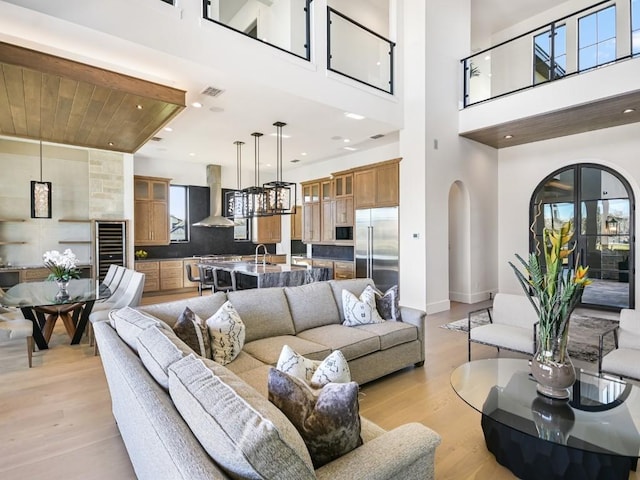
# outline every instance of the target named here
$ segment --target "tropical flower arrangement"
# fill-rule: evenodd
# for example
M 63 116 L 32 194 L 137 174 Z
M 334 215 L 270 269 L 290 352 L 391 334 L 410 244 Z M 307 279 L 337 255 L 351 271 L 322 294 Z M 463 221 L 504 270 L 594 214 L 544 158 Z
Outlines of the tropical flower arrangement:
M 45 267 L 51 271 L 48 277 L 48 280 L 52 280 L 68 282 L 71 279 L 75 279 L 80 277 L 80 272 L 77 267 L 77 257 L 70 249 L 66 249 L 63 253 L 55 250 L 45 252 L 43 256 L 43 262 Z
M 575 250 L 575 242 L 571 245 L 574 232 L 572 222 L 565 222 L 560 229 L 543 228 L 543 246 L 546 272 L 542 268 L 536 252 L 529 253 L 528 263 L 520 255 L 515 255 L 521 265 L 522 270 L 509 261 L 519 282 L 532 304 L 538 315 L 539 320 L 538 333 L 538 349 L 543 352 L 551 352 L 557 349 L 560 356 L 556 360 L 561 362 L 565 361 L 570 315 L 581 299 L 584 288 L 592 282 L 588 278 L 588 267 L 579 266 L 574 269 L 565 268 L 564 261 Z M 575 264 L 580 264 L 577 258 Z M 558 346 L 553 344 L 559 342 Z

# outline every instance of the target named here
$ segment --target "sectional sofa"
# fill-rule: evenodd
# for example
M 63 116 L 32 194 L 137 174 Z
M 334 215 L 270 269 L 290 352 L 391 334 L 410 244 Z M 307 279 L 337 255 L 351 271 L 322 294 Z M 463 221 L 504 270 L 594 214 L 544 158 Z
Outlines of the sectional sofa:
M 265 418 L 284 423 L 282 428 L 289 429 L 278 410 L 267 401 L 267 379 L 270 368 L 275 365 L 284 345 L 311 359 L 322 359 L 335 350 L 341 350 L 348 362 L 352 379 L 361 385 L 403 368 L 424 365 L 425 312 L 401 307 L 402 320 L 352 327 L 343 326 L 342 290 L 346 289 L 359 296 L 371 280 L 357 279 L 314 283 L 297 287 L 258 289 L 215 294 L 172 302 L 139 307 L 138 311 L 149 318 L 156 319 L 167 332 L 187 306 L 203 319 L 209 318 L 229 299 L 246 325 L 246 337 L 243 349 L 235 360 L 222 367 L 209 360 L 202 360 L 230 384 L 236 398 L 259 402 Z M 128 344 L 110 322 L 99 322 L 94 325 L 96 339 L 103 363 L 112 399 L 114 414 L 138 478 L 170 479 L 233 478 L 219 465 L 223 458 L 210 448 L 202 433 L 192 431 L 196 425 L 185 420 L 169 394 L 146 369 L 129 338 Z M 420 424 L 409 424 L 387 431 L 362 418 L 362 446 L 311 472 L 311 478 L 352 479 L 427 479 L 434 478 L 434 454 L 440 439 L 437 433 Z M 286 472 L 286 465 L 278 466 L 279 458 L 277 454 L 273 459 L 277 471 Z M 178 349 L 186 355 L 191 350 L 183 343 Z M 277 478 L 288 478 L 284 473 Z

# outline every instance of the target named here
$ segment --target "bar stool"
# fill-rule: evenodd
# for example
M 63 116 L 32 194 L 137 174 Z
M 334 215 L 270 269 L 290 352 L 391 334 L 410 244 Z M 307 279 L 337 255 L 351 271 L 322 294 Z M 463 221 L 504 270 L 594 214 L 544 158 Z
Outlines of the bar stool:
M 214 292 L 218 291 L 222 291 L 227 292 L 236 290 L 236 278 L 234 270 L 229 271 L 214 267 L 211 269 L 213 280 L 213 286 Z M 229 274 L 228 282 L 226 277 L 225 273 Z
M 200 272 L 200 276 L 193 276 L 192 264 L 186 263 L 185 268 L 187 276 L 190 282 L 198 283 L 198 290 L 200 297 L 204 288 L 211 288 L 210 286 L 203 283 L 202 268 L 199 267 Z

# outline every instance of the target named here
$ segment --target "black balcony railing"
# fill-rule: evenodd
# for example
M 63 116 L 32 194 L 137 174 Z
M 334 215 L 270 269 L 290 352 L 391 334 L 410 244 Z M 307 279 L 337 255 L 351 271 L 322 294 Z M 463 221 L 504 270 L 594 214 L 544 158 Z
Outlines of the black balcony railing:
M 617 8 L 613 0 L 604 0 L 482 51 L 461 60 L 464 80 L 463 103 L 465 107 L 507 95 L 631 58 L 640 52 L 640 2 L 629 0 L 628 8 Z M 576 38 L 574 50 L 568 48 L 567 38 Z M 628 14 L 629 18 L 617 18 Z M 618 40 L 629 39 L 628 43 Z
M 291 8 L 285 12 L 278 9 L 282 2 L 239 2 L 235 0 L 203 0 L 203 18 L 286 52 L 310 61 L 311 46 L 310 41 L 310 5 L 312 0 L 291 0 Z
M 383 37 L 377 33 L 331 8 L 327 6 L 327 69 L 390 94 L 394 94 L 394 51 L 395 43 Z

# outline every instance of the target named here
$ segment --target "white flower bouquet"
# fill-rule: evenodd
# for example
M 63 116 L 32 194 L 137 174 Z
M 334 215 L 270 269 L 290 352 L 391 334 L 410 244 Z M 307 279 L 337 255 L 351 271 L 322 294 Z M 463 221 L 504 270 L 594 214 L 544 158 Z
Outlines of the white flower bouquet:
M 67 249 L 62 253 L 56 250 L 49 251 L 44 253 L 43 258 L 44 266 L 51 271 L 48 280 L 67 281 L 71 279 L 75 279 L 80 277 L 80 272 L 77 268 L 77 256 L 69 249 Z

